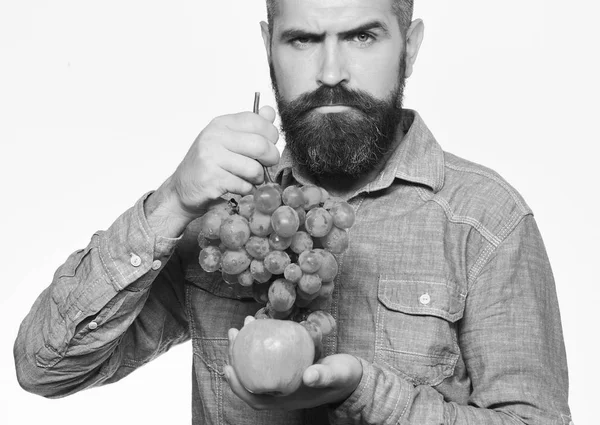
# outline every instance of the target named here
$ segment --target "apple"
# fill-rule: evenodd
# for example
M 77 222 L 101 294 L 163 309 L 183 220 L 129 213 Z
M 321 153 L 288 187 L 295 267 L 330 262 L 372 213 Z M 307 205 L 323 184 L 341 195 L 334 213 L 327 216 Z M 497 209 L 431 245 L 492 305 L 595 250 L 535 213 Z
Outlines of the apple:
M 291 320 L 262 319 L 252 321 L 243 326 L 234 340 L 232 350 L 232 366 L 241 384 L 250 392 L 256 394 L 265 394 L 281 396 L 293 393 L 301 386 L 303 372 L 313 363 L 315 356 L 315 347 L 313 339 L 305 327 Z

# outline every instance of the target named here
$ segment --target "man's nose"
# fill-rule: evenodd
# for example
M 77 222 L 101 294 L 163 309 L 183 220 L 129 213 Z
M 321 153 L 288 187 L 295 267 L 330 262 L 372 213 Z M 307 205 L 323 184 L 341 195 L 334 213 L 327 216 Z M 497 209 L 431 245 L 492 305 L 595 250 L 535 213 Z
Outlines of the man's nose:
M 320 71 L 317 77 L 317 81 L 319 85 L 324 85 L 333 87 L 341 83 L 345 83 L 349 82 L 350 77 L 344 56 L 338 44 L 332 40 L 331 42 L 325 42 L 323 46 Z

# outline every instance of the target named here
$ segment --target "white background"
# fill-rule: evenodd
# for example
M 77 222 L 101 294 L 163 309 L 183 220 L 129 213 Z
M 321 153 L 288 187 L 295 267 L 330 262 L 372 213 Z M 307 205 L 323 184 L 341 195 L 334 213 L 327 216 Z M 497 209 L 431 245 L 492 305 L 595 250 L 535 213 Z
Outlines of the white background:
M 262 91 L 264 104 L 273 103 L 258 21 L 265 19 L 264 0 L 195 1 L 113 0 L 1 0 L 0 11 L 0 145 L 2 294 L 0 300 L 0 393 L 2 422 L 60 424 L 190 423 L 191 345 L 178 347 L 120 383 L 52 401 L 26 393 L 16 384 L 11 348 L 20 323 L 36 297 L 50 282 L 54 271 L 73 250 L 86 246 L 94 230 L 104 229 L 145 192 L 157 187 L 174 169 L 199 131 L 216 115 L 251 109 L 254 91 Z M 537 217 L 555 273 L 570 368 L 570 403 L 576 424 L 598 423 L 592 384 L 598 383 L 597 351 L 592 347 L 598 335 L 599 259 L 597 122 L 599 89 L 597 2 L 586 0 L 507 0 L 500 2 L 473 0 L 417 0 L 415 15 L 426 22 L 426 35 L 414 76 L 409 80 L 405 105 L 419 110 L 445 150 L 494 168 L 523 194 Z

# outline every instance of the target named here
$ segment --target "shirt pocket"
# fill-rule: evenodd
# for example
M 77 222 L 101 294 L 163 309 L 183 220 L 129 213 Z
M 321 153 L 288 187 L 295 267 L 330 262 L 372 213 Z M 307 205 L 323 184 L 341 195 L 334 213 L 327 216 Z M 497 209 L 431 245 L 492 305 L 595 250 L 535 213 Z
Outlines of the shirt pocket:
M 457 340 L 457 321 L 464 315 L 465 295 L 461 293 L 456 283 L 443 279 L 434 280 L 404 279 L 389 278 L 381 276 L 378 285 L 378 306 L 376 327 L 375 360 L 390 367 L 415 385 L 437 385 L 453 374 L 460 353 Z
M 209 293 L 218 297 L 237 300 L 248 300 L 253 299 L 252 288 L 250 287 L 244 287 L 239 284 L 230 285 L 224 281 L 220 272 L 206 272 L 198 265 L 193 264 L 188 266 L 185 272 L 185 279 L 195 286 Z
M 253 298 L 251 288 L 244 287 L 238 284 L 230 285 L 224 282 L 220 272 L 209 273 L 194 265 L 187 268 L 185 272 L 185 278 L 188 283 L 187 288 L 187 307 L 190 319 L 194 353 L 202 358 L 203 362 L 214 371 L 221 373 L 223 366 L 227 363 L 228 343 L 227 333 L 230 328 L 242 328 L 245 316 L 252 315 L 261 307 Z

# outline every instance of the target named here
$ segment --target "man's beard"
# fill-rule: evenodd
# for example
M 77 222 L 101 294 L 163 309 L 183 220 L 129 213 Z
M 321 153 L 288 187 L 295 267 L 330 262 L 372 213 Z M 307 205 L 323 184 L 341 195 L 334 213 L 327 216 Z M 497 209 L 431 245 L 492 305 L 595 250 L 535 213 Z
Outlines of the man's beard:
M 285 136 L 286 146 L 296 164 L 307 169 L 309 173 L 318 178 L 335 179 L 356 179 L 367 174 L 375 168 L 393 145 L 397 127 L 402 119 L 402 102 L 405 78 L 404 79 L 405 61 L 401 60 L 398 84 L 386 99 L 378 99 L 366 92 L 359 90 L 349 89 L 341 84 L 333 87 L 323 85 L 313 92 L 307 93 L 290 102 L 283 100 L 280 94 L 272 65 L 271 77 L 281 121 L 281 128 Z M 329 105 L 343 105 L 351 107 L 351 110 L 338 113 L 318 113 L 315 108 Z

